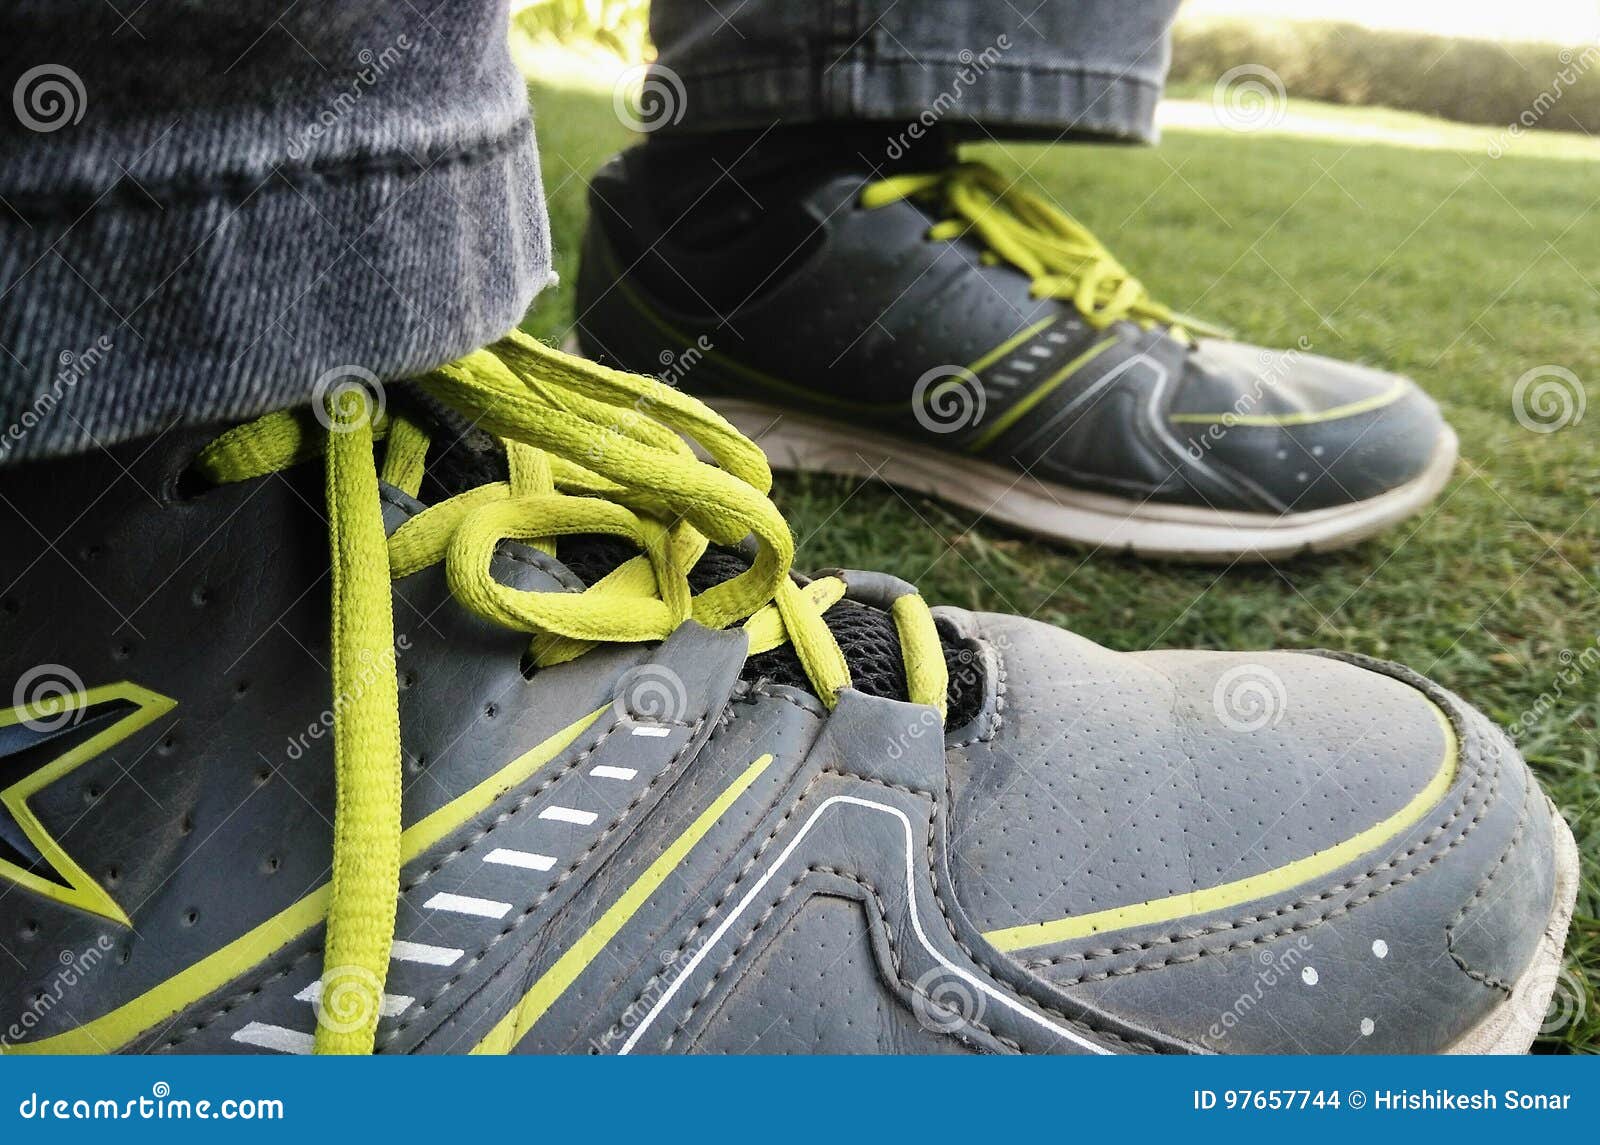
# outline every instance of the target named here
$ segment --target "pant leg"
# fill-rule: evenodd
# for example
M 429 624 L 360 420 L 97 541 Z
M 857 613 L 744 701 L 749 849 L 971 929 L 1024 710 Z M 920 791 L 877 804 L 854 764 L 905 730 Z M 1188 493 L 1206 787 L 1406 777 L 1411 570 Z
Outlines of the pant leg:
M 937 124 L 965 135 L 1083 136 L 1149 140 L 1170 54 L 1169 29 L 1179 0 L 819 0 L 652 0 L 650 24 L 659 55 L 660 80 L 682 92 L 684 113 L 671 129 L 693 132 L 834 120 L 882 120 L 887 127 Z
M 100 0 L 12 0 L 0 14 L 0 188 L 0 462 L 72 451 L 152 433 L 175 419 L 200 424 L 305 403 L 330 371 L 368 371 L 382 379 L 414 373 L 482 345 L 514 326 L 550 272 L 548 232 L 526 90 L 509 57 L 506 0 L 466 0 L 415 5 L 343 0 L 336 5 L 249 0 L 199 4 L 178 0 L 112 5 Z

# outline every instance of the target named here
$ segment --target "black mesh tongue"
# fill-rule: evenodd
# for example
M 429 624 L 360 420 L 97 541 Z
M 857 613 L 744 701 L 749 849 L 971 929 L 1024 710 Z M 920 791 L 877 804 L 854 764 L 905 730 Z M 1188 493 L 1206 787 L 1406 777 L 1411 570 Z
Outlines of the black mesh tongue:
M 505 455 L 493 437 L 475 428 L 460 414 L 411 386 L 404 386 L 398 399 L 408 415 L 429 430 L 431 440 L 421 498 L 429 504 L 485 483 L 508 480 Z M 823 618 L 845 656 L 855 688 L 869 696 L 908 700 L 908 685 L 897 628 L 891 616 L 879 609 L 844 598 L 828 609 Z M 604 534 L 585 534 L 560 539 L 558 558 L 584 584 L 593 584 L 639 552 L 635 546 L 620 538 Z M 975 717 L 982 698 L 982 675 L 972 653 L 941 631 L 942 644 L 949 673 L 947 727 L 960 727 Z M 748 681 L 763 680 L 812 692 L 812 686 L 791 644 L 749 657 L 741 675 Z M 737 550 L 712 545 L 688 574 L 692 592 L 699 593 L 748 569 L 749 558 Z
M 420 498 L 425 503 L 431 504 L 484 484 L 509 480 L 509 472 L 505 452 L 493 436 L 477 428 L 463 415 L 428 395 L 417 386 L 408 383 L 393 387 L 394 405 L 427 432 L 430 440 Z
M 853 686 L 866 695 L 907 701 L 909 689 L 897 627 L 888 612 L 843 598 L 823 613 L 823 620 L 839 644 L 851 672 Z M 973 653 L 941 630 L 941 640 L 949 675 L 947 727 L 960 727 L 975 717 L 982 698 L 982 675 Z M 585 535 L 561 540 L 559 559 L 586 585 L 594 582 L 637 553 L 637 549 L 622 539 L 604 535 Z M 812 685 L 791 644 L 786 644 L 748 658 L 740 677 L 752 683 L 759 680 L 813 692 Z M 748 569 L 750 559 L 738 551 L 712 545 L 688 574 L 692 591 L 699 593 Z

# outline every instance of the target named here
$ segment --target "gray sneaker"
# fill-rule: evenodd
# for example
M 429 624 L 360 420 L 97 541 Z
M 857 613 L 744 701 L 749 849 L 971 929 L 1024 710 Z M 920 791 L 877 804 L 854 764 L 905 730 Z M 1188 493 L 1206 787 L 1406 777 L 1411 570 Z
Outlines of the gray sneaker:
M 1347 546 L 1413 514 L 1434 499 L 1450 475 L 1458 446 L 1434 402 L 1403 377 L 1290 349 L 1278 352 L 1240 344 L 1159 305 L 1082 225 L 978 163 L 885 178 L 822 166 L 766 190 L 763 209 L 706 237 L 659 208 L 656 184 L 638 171 L 651 144 L 620 155 L 595 175 L 577 297 L 579 347 L 600 362 L 660 375 L 699 395 L 760 443 L 778 467 L 877 477 L 934 495 L 1049 539 L 1161 557 L 1221 561 L 1274 558 Z
M 1400 667 L 1309 653 L 1114 652 L 1033 620 L 929 606 L 893 576 L 849 571 L 799 578 L 759 451 L 684 394 L 514 338 L 406 389 L 392 386 L 384 419 L 276 414 L 242 427 L 0 470 L 3 659 L 14 705 L 0 716 L 0 984 L 5 1052 L 1183 1052 L 1527 1050 L 1554 986 L 1577 883 L 1572 837 L 1505 736 L 1451 694 Z M 720 464 L 700 462 L 668 427 L 692 435 Z

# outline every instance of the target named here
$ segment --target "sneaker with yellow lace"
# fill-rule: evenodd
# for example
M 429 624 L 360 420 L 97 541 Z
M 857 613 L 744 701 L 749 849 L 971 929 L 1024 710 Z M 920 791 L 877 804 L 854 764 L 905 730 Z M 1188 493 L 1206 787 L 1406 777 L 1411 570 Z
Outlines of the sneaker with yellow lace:
M 1449 693 L 1393 665 L 1307 653 L 1115 653 L 1033 620 L 930 606 L 893 576 L 847 571 L 800 577 L 761 451 L 694 398 L 515 337 L 386 393 L 336 384 L 316 409 L 0 470 L 0 623 L 11 704 L 0 716 L 0 1049 L 7 1053 L 150 1052 L 1073 1052 L 1525 1050 L 1556 981 L 1577 878 L 1571 837 L 1505 736 Z
M 764 447 L 775 466 L 879 478 L 940 497 L 1045 538 L 1153 556 L 1222 561 L 1281 557 L 1351 544 L 1417 512 L 1435 497 L 1451 474 L 1457 442 L 1432 401 L 1404 377 L 1315 355 L 1303 346 L 1278 351 L 1247 346 L 1156 301 L 1087 229 L 1019 182 L 970 161 L 876 177 L 847 162 L 745 183 L 706 163 L 723 189 L 683 203 L 659 194 L 665 177 L 650 166 L 655 141 L 617 157 L 595 176 L 578 289 L 577 341 L 583 352 L 610 365 L 656 374 L 703 397 Z

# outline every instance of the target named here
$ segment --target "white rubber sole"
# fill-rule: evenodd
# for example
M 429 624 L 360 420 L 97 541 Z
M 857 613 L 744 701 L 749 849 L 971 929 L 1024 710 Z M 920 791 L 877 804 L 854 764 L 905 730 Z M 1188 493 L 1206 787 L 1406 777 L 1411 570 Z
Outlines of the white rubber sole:
M 1511 996 L 1491 1010 L 1481 1021 L 1443 1052 L 1450 1054 L 1527 1054 L 1543 1027 L 1552 997 L 1562 978 L 1564 946 L 1574 910 L 1579 878 L 1579 855 L 1570 829 L 1554 804 L 1550 804 L 1556 873 L 1553 908 L 1533 958 L 1513 987 Z
M 1049 540 L 1155 558 L 1201 562 L 1263 561 L 1343 548 L 1380 532 L 1420 511 L 1437 496 L 1453 472 L 1458 446 L 1454 431 L 1444 429 L 1425 472 L 1406 484 L 1372 498 L 1342 506 L 1284 515 L 1227 511 L 1140 501 L 1075 489 L 1021 474 L 993 463 L 819 417 L 740 398 L 709 398 L 706 402 L 764 448 L 774 468 L 878 479 L 935 496 Z

